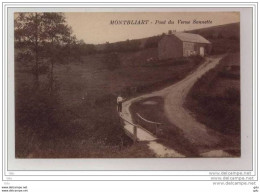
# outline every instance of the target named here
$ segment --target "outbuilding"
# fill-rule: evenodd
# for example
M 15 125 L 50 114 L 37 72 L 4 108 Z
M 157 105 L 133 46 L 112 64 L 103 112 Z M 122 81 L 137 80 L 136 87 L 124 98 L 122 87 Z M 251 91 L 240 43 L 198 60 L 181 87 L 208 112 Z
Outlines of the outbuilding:
M 166 35 L 159 41 L 158 46 L 158 56 L 160 60 L 167 59 L 171 59 L 181 57 L 188 57 L 194 55 L 199 55 L 203 57 L 211 52 L 211 43 L 206 39 L 200 35 L 196 34 L 180 32 L 174 32 L 174 33 L 167 35 Z

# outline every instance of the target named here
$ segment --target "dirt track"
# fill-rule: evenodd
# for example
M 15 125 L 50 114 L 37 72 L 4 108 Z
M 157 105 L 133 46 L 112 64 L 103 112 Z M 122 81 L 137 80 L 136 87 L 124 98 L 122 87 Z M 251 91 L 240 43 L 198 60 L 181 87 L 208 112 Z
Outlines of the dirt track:
M 199 78 L 208 71 L 216 66 L 222 58 L 224 56 L 219 56 L 217 57 L 212 57 L 206 58 L 206 61 L 194 71 L 184 79 L 172 85 L 161 90 L 157 91 L 137 97 L 127 101 L 123 105 L 123 112 L 126 116 L 130 116 L 129 107 L 132 103 L 146 98 L 157 96 L 164 98 L 165 104 L 164 108 L 165 108 L 166 115 L 171 123 L 175 125 L 183 131 L 185 137 L 192 143 L 196 146 L 202 146 L 209 147 L 216 146 L 219 141 L 220 143 L 220 136 L 216 132 L 209 129 L 204 125 L 198 122 L 191 114 L 188 110 L 183 107 L 183 104 L 188 93 L 190 89 L 194 84 L 197 80 Z

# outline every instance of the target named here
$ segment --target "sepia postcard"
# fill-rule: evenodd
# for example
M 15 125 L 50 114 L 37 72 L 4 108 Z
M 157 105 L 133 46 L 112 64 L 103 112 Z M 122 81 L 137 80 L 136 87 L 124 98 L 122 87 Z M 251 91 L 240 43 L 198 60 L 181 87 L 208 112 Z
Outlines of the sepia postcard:
M 14 12 L 14 23 L 15 111 L 15 158 L 171 158 L 237 158 L 241 157 L 241 126 L 240 37 L 240 12 L 197 12 L 184 12 Z

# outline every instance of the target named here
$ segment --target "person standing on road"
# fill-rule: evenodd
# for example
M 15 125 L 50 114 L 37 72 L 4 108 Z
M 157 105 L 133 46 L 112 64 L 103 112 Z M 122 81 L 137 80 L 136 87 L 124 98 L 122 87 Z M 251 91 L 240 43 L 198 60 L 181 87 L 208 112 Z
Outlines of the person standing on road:
M 122 103 L 124 99 L 120 96 L 122 95 L 119 95 L 117 98 L 117 111 L 121 113 L 122 111 Z

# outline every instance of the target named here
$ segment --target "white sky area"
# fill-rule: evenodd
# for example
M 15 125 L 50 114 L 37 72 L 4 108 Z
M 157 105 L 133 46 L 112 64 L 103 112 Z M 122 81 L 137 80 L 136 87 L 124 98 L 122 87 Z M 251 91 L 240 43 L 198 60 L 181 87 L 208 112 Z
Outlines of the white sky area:
M 76 12 L 66 12 L 65 15 L 68 23 L 72 28 L 74 33 L 80 41 L 81 38 L 85 43 L 92 44 L 98 44 L 108 42 L 114 42 L 141 38 L 148 37 L 168 32 L 168 30 L 174 30 L 179 31 L 203 28 L 231 23 L 235 23 L 240 21 L 240 17 L 239 12 Z M 146 25 L 110 25 L 111 20 L 149 20 L 149 23 Z M 201 24 L 193 24 L 193 20 L 204 21 L 211 20 L 213 23 Z M 186 21 L 190 21 L 190 24 L 182 24 L 178 23 L 178 20 Z M 156 20 L 165 21 L 166 19 L 166 24 L 155 24 Z M 174 21 L 174 24 L 169 24 L 167 23 L 169 20 Z

